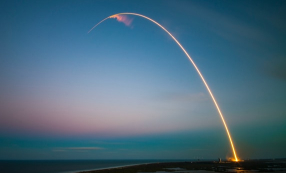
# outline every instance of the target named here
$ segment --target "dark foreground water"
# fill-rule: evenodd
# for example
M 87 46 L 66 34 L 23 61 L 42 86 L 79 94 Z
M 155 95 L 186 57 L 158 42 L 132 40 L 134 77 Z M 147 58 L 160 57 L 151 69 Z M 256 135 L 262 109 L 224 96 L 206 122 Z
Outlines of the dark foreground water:
M 0 161 L 0 173 L 71 173 L 86 170 L 100 169 L 105 168 L 122 166 L 146 163 L 163 162 L 167 162 L 167 160 L 43 160 L 39 161 Z

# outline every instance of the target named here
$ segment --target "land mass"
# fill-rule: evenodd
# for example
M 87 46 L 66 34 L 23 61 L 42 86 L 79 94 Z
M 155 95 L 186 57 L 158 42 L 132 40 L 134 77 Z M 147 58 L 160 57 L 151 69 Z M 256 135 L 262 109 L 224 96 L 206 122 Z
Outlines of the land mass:
M 242 173 L 265 172 L 286 172 L 286 159 L 267 159 L 263 160 L 250 160 L 237 162 L 225 161 L 204 161 L 172 162 L 156 163 L 144 164 L 129 166 L 113 168 L 103 169 L 99 170 L 85 171 L 80 173 L 148 173 L 166 173 L 170 172 L 183 173 L 196 173 L 201 172 L 199 173 L 208 172 L 210 173 L 215 172 L 221 172 Z

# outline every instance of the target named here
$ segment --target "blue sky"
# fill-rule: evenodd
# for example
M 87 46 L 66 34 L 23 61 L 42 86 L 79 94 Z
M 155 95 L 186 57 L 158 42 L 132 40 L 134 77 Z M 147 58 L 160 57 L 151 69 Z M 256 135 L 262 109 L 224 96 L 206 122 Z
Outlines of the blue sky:
M 113 1 L 98 1 L 1 1 L 0 10 L 0 61 L 0 159 L 159 159 L 228 158 L 232 156 L 225 130 L 213 103 L 197 73 L 187 58 L 173 40 L 156 25 L 145 19 L 134 16 L 126 16 L 133 21 L 129 27 L 113 19 L 107 20 L 94 29 L 91 33 L 87 33 L 96 23 L 111 15 L 122 12 L 132 12 L 145 15 L 159 22 L 177 38 L 189 53 L 201 71 L 212 90 L 221 108 L 227 122 L 240 158 L 272 158 L 285 157 L 286 89 L 285 28 L 285 2 L 281 1 Z

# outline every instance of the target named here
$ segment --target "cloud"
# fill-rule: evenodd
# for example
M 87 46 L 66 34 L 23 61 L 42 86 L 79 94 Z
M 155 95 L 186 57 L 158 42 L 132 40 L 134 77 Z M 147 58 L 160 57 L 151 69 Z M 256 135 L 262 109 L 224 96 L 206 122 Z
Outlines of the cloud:
M 98 147 L 69 147 L 66 149 L 73 150 L 101 150 L 104 148 Z
M 99 141 L 95 141 L 92 143 L 98 144 L 111 145 L 125 145 L 129 143 L 123 142 L 113 142 Z
M 99 147 L 65 147 L 61 148 L 55 148 L 51 151 L 58 152 L 73 151 L 81 151 L 96 150 L 102 150 L 105 148 Z

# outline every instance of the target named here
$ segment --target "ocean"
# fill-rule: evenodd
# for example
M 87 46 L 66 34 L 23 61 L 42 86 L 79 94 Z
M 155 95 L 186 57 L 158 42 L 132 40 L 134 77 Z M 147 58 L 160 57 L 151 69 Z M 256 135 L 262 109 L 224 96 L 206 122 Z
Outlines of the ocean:
M 167 160 L 20 160 L 22 161 L 10 160 L 8 161 L 0 160 L 0 172 L 3 173 L 73 173 L 86 170 L 102 169 L 105 168 L 115 167 L 131 165 L 147 163 L 163 162 L 167 162 Z

